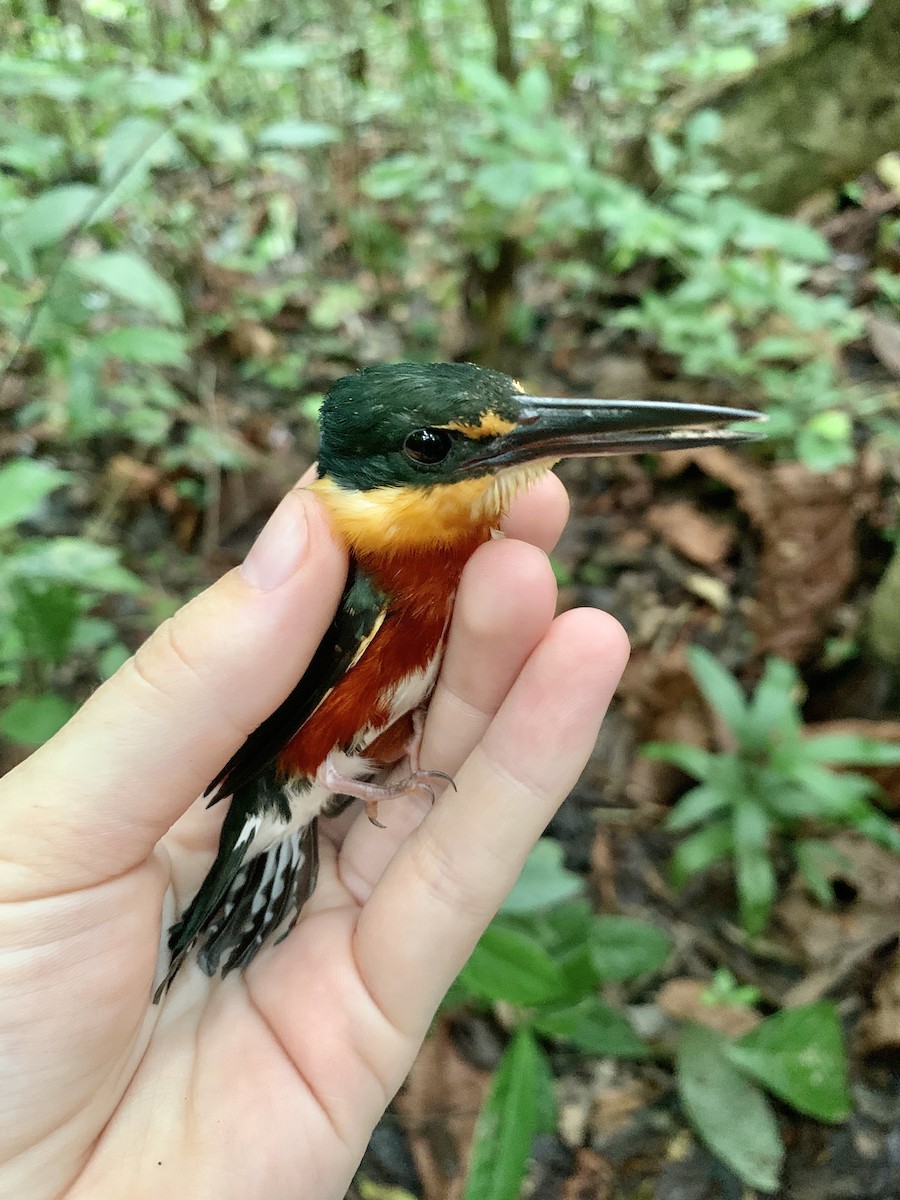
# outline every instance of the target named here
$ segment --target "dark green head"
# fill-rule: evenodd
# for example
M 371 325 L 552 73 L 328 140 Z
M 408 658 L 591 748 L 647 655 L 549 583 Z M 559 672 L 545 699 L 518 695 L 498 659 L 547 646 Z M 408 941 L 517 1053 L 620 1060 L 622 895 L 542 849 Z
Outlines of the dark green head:
M 748 434 L 716 427 L 722 422 L 757 418 L 759 414 L 737 409 L 650 401 L 570 400 L 525 395 L 518 384 L 506 374 L 468 364 L 399 364 L 372 366 L 337 381 L 326 395 L 320 414 L 319 471 L 343 487 L 365 491 L 379 487 L 426 486 L 437 483 L 452 483 L 542 459 L 666 449 L 744 440 Z

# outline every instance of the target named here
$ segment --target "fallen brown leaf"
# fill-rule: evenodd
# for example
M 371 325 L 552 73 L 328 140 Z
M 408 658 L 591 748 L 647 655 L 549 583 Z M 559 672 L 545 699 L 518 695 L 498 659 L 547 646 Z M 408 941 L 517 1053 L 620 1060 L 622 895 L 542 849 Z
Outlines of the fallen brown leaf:
M 839 983 L 868 955 L 900 932 L 900 880 L 896 855 L 857 835 L 841 834 L 828 840 L 841 859 L 824 871 L 832 883 L 839 881 L 854 894 L 849 902 L 841 907 L 824 908 L 809 895 L 799 874 L 792 880 L 783 899 L 777 904 L 774 913 L 778 926 L 785 930 L 811 971 L 783 997 L 785 1006 L 794 1006 L 812 1002 L 825 995 Z
M 703 998 L 709 987 L 708 982 L 687 978 L 677 978 L 666 982 L 657 994 L 656 1002 L 660 1009 L 669 1016 L 679 1020 L 692 1020 L 729 1037 L 740 1037 L 760 1023 L 762 1017 L 750 1007 L 742 1004 L 709 1003 Z
M 726 560 L 734 545 L 736 532 L 733 527 L 708 517 L 689 501 L 675 501 L 670 503 L 653 505 L 646 513 L 646 524 L 670 546 L 685 557 L 701 566 L 712 567 L 719 566 Z
M 871 347 L 880 362 L 894 374 L 900 377 L 900 320 L 870 313 L 866 319 Z
M 611 1164 L 589 1147 L 582 1147 L 577 1151 L 575 1169 L 566 1182 L 563 1189 L 563 1200 L 608 1200 L 612 1197 L 616 1174 Z
M 857 1031 L 858 1047 L 863 1054 L 870 1054 L 890 1050 L 900 1050 L 900 949 L 874 990 L 872 1009 L 862 1018 Z

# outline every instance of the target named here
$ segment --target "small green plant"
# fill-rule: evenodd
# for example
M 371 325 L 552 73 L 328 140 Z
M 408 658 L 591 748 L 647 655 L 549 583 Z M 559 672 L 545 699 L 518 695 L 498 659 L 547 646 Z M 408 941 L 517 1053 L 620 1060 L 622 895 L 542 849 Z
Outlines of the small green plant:
M 34 538 L 19 529 L 55 491 L 69 482 L 68 474 L 40 461 L 17 459 L 0 468 L 0 687 L 14 687 L 18 695 L 4 706 L 0 702 L 0 735 L 31 746 L 48 739 L 72 714 L 76 706 L 57 686 L 58 671 L 80 654 L 88 655 L 98 664 L 101 675 L 110 674 L 127 655 L 113 623 L 90 612 L 103 594 L 139 592 L 142 586 L 139 580 L 119 564 L 117 550 L 80 537 Z
M 821 833 L 851 828 L 889 849 L 900 852 L 900 835 L 888 818 L 872 804 L 880 789 L 869 777 L 832 767 L 900 764 L 900 746 L 850 734 L 806 736 L 799 707 L 803 686 L 792 664 L 770 657 L 751 700 L 746 699 L 737 680 L 706 651 L 696 647 L 688 653 L 693 673 L 705 700 L 728 729 L 734 747 L 717 753 L 678 743 L 649 743 L 642 749 L 647 758 L 672 763 L 700 781 L 674 805 L 666 824 L 675 833 L 695 829 L 675 850 L 670 868 L 676 887 L 723 859 L 733 859 L 741 921 L 749 934 L 758 935 L 766 928 L 778 888 L 773 855 L 778 848 L 789 850 L 808 887 L 822 904 L 832 904 L 835 898 L 824 868 L 836 855 Z
M 668 955 L 669 941 L 660 930 L 641 920 L 617 916 L 596 916 L 583 896 L 581 880 L 563 867 L 561 847 L 547 838 L 533 850 L 518 883 L 480 941 L 450 993 L 448 1005 L 467 1000 L 486 1005 L 503 1003 L 516 1028 L 497 1070 L 478 1120 L 465 1194 L 466 1200 L 514 1200 L 519 1194 L 535 1135 L 555 1129 L 556 1109 L 550 1065 L 538 1039 L 571 1046 L 588 1055 L 644 1057 L 648 1051 L 624 1015 L 597 995 L 604 982 L 629 980 L 659 970 Z
M 784 1151 L 774 1111 L 765 1093 L 769 1092 L 799 1111 L 827 1123 L 844 1120 L 850 1112 L 846 1058 L 839 1018 L 833 1004 L 825 1001 L 772 1014 L 739 1039 L 731 1039 L 701 1023 L 688 1021 L 681 1033 L 677 1054 L 677 1080 L 682 1106 L 703 1142 L 748 1185 L 766 1192 L 777 1191 Z M 729 1000 L 719 996 L 719 1003 L 739 1003 L 734 992 Z

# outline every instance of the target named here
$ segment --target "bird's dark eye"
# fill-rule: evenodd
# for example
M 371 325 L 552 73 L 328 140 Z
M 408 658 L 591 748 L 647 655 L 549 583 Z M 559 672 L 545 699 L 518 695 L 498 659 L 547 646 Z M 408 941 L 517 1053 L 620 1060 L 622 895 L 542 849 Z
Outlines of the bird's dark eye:
M 453 442 L 452 438 L 449 432 L 443 429 L 423 428 L 412 432 L 404 439 L 403 448 L 405 456 L 417 464 L 434 465 L 444 460 L 450 452 Z

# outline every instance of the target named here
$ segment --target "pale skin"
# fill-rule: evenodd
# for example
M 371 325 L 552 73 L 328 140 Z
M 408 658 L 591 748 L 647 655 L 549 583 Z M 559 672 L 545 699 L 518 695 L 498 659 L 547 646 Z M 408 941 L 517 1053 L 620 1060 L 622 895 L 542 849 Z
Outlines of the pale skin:
M 359 813 L 326 830 L 318 888 L 286 942 L 264 950 L 245 973 L 211 981 L 189 960 L 160 1007 L 150 1003 L 163 929 L 198 886 L 214 855 L 221 813 L 196 800 L 218 768 L 294 685 L 328 623 L 344 580 L 345 560 L 314 497 L 297 490 L 286 497 L 249 563 L 224 577 L 163 626 L 57 737 L 0 782 L 0 1195 L 40 1200 L 106 1197 L 241 1200 L 340 1200 L 375 1124 L 407 1073 L 439 1002 L 519 872 L 525 856 L 582 771 L 627 655 L 626 638 L 614 619 L 589 609 L 554 617 L 555 585 L 545 553 L 556 541 L 568 511 L 565 493 L 552 475 L 518 499 L 505 525 L 511 538 L 481 547 L 464 572 L 445 660 L 425 728 L 421 764 L 453 774 L 456 784 L 431 807 L 422 795 L 393 800 L 379 812 L 386 829 L 376 829 Z

